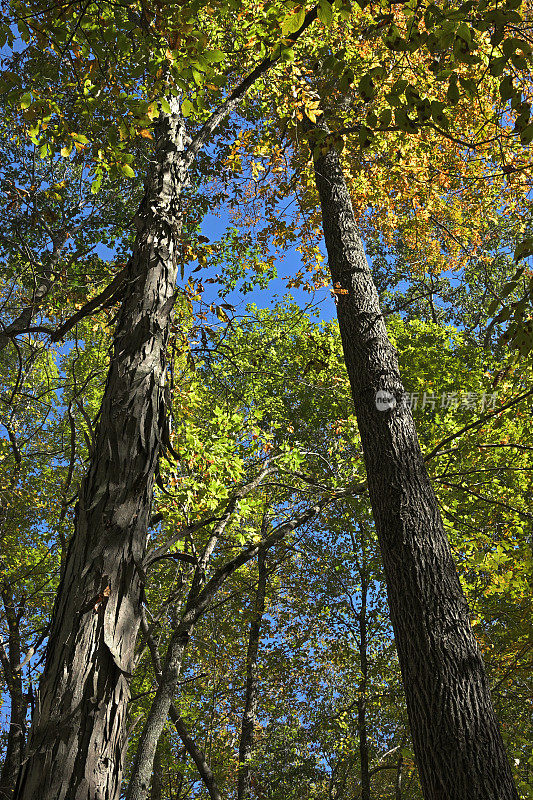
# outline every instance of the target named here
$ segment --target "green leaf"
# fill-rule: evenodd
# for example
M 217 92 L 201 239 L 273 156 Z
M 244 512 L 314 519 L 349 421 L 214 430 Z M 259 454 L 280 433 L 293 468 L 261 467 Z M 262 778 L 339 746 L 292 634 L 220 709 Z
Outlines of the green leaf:
M 135 172 L 128 164 L 124 163 L 120 165 L 120 169 L 121 171 L 126 177 L 131 178 L 135 177 Z
M 504 56 L 492 59 L 490 63 L 490 73 L 498 78 L 502 74 L 508 59 Z
M 187 98 L 185 98 L 182 104 L 181 109 L 183 116 L 187 117 L 188 116 L 193 112 L 194 108 L 194 107 L 191 101 Z
M 447 128 L 449 123 L 444 111 L 445 104 L 443 102 L 435 101 L 431 101 L 431 110 L 432 116 L 435 122 L 442 127 Z
M 298 31 L 303 24 L 305 17 L 305 7 L 301 7 L 298 11 L 285 18 L 281 24 L 281 29 L 284 36 L 287 36 Z
M 364 101 L 371 100 L 374 96 L 376 92 L 375 86 L 371 76 L 367 74 L 362 77 L 363 78 L 359 81 L 358 88 L 359 93 Z
M 385 39 L 385 43 L 388 48 L 394 51 L 400 51 L 404 49 L 406 43 L 396 25 L 392 25 L 389 29 L 387 35 Z
M 318 18 L 325 26 L 329 26 L 332 22 L 333 14 L 331 3 L 326 0 L 319 0 L 318 11 Z
M 394 113 L 395 124 L 403 131 L 410 133 L 416 132 L 418 130 L 418 126 L 416 122 L 410 118 L 405 107 L 394 110 L 396 111 Z
M 466 22 L 462 22 L 459 26 L 457 30 L 457 36 L 461 38 L 470 46 L 472 45 L 472 30 Z
M 161 108 L 164 113 L 169 114 L 171 113 L 171 108 L 169 103 L 167 99 L 165 98 L 161 98 L 160 101 Z
M 392 110 L 389 108 L 387 108 L 382 111 L 380 115 L 379 122 L 380 127 L 386 128 L 390 126 L 392 119 Z
M 459 77 L 459 82 L 461 86 L 465 91 L 469 97 L 473 97 L 476 94 L 477 86 L 476 82 L 472 79 L 467 78 Z
M 514 94 L 514 88 L 513 84 L 512 77 L 508 75 L 501 81 L 499 89 L 500 95 L 502 102 L 505 102 L 511 98 Z
M 28 109 L 31 104 L 32 100 L 31 95 L 30 93 L 26 93 L 21 97 L 20 101 L 20 105 L 21 109 Z
M 533 140 L 533 123 L 530 123 L 520 131 L 520 140 L 522 144 L 526 145 L 530 144 Z
M 354 78 L 354 72 L 349 68 L 344 71 L 341 77 L 338 85 L 341 92 L 346 93 L 349 89 L 353 82 Z
M 204 58 L 211 63 L 215 63 L 224 61 L 227 55 L 223 52 L 218 50 L 211 50 L 203 53 Z
M 453 74 L 450 78 L 449 86 L 447 92 L 446 96 L 448 101 L 453 105 L 457 103 L 460 98 L 460 94 L 457 83 L 457 75 Z
M 91 184 L 90 190 L 93 195 L 98 193 L 100 189 L 102 182 L 103 174 L 100 172 L 95 178 Z

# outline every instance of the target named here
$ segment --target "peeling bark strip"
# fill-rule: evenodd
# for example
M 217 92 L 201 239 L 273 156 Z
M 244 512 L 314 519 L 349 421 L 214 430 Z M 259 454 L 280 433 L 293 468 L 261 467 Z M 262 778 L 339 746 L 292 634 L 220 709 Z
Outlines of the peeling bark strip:
M 418 767 L 425 800 L 518 800 L 517 794 L 495 716 L 483 664 L 471 630 L 467 603 L 463 594 L 425 465 L 400 377 L 396 351 L 388 339 L 378 297 L 353 214 L 351 202 L 336 150 L 332 147 L 316 155 L 315 176 L 321 203 L 324 234 L 333 284 L 339 288 L 337 310 L 344 352 L 364 453 L 370 497 L 386 575 L 388 596 Z M 378 391 L 386 392 L 382 399 L 392 398 L 393 408 L 378 410 L 375 398 Z
M 177 98 L 172 113 L 164 117 L 158 131 L 155 157 L 141 206 L 136 216 L 137 235 L 128 267 L 128 278 L 116 328 L 110 367 L 91 464 L 80 491 L 74 535 L 70 544 L 53 617 L 37 712 L 25 759 L 14 794 L 15 800 L 116 800 L 120 792 L 126 727 L 125 718 L 129 692 L 128 684 L 139 623 L 139 602 L 142 586 L 136 565 L 141 563 L 145 553 L 153 484 L 166 419 L 163 395 L 166 343 L 175 287 L 180 215 L 178 205 L 182 182 L 182 125 Z

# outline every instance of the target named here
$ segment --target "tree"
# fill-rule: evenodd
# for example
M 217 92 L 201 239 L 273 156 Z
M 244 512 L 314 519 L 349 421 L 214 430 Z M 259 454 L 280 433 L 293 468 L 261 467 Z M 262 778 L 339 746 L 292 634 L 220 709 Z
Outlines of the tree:
M 177 267 L 178 240 L 182 218 L 179 202 L 189 167 L 207 139 L 253 83 L 281 59 L 320 13 L 298 8 L 281 26 L 284 43 L 257 65 L 210 116 L 183 154 L 183 114 L 190 112 L 192 103 L 187 97 L 180 112 L 177 99 L 165 100 L 157 127 L 155 149 L 144 200 L 136 216 L 137 237 L 125 272 L 110 286 L 105 301 L 122 295 L 115 333 L 113 354 L 89 471 L 81 489 L 75 533 L 67 556 L 49 641 L 47 662 L 41 688 L 41 708 L 33 726 L 29 755 L 20 777 L 16 797 L 31 797 L 38 789 L 51 799 L 67 791 L 75 797 L 103 793 L 115 798 L 119 792 L 127 694 L 127 679 L 131 671 L 133 648 L 140 619 L 143 562 L 153 485 L 160 451 L 166 442 L 163 392 L 167 344 Z M 169 71 L 175 96 L 185 87 L 172 53 L 151 59 L 153 41 L 170 36 L 156 9 L 145 10 L 142 5 L 138 16 L 116 10 L 118 53 L 115 88 L 128 87 L 126 98 L 137 121 L 123 138 L 144 130 L 157 115 L 151 105 L 164 88 Z M 87 6 L 73 19 L 76 9 L 70 6 L 64 14 L 70 24 L 54 25 L 43 10 L 28 7 L 37 17 L 17 13 L 20 28 L 41 42 L 50 30 L 61 68 L 65 52 L 72 54 L 76 79 L 78 66 L 96 77 L 103 69 L 98 24 L 82 25 Z M 413 23 L 405 40 L 392 18 L 387 40 L 391 52 L 427 42 L 430 50 L 440 55 L 452 46 L 454 57 L 470 65 L 491 21 L 484 9 L 476 41 L 465 33 L 464 22 L 445 27 L 449 41 L 433 34 L 424 38 Z M 45 153 L 67 134 L 83 148 L 90 138 L 69 130 L 71 117 L 57 113 L 57 126 L 48 124 L 56 110 L 42 94 L 35 100 L 20 92 L 17 102 L 33 116 L 31 134 Z M 85 85 L 91 104 L 78 92 L 74 104 L 96 139 L 116 116 L 105 90 L 108 67 L 104 62 L 106 75 Z M 131 176 L 133 171 L 115 136 L 110 148 L 95 148 L 95 191 L 105 168 Z M 407 109 L 418 109 L 420 118 L 446 134 L 443 108 L 412 92 Z M 129 51 L 128 34 L 143 57 L 148 51 L 155 78 L 148 80 L 147 101 L 136 98 L 138 74 L 127 73 L 137 67 L 135 46 Z M 407 132 L 418 128 L 406 114 L 397 113 L 396 126 Z M 426 762 L 426 790 L 443 779 Z M 522 109 L 518 128 L 525 140 L 530 109 Z M 152 735 L 143 770 L 148 773 L 157 742 Z M 495 19 L 497 45 L 505 38 L 504 24 Z M 185 65 L 197 85 L 204 83 L 195 66 Z M 96 53 L 92 73 L 85 62 L 92 47 Z M 463 605 L 456 580 L 449 578 L 458 604 Z M 320 4 L 321 18 L 330 19 L 331 6 Z M 381 487 L 370 480 L 376 508 Z M 422 484 L 431 506 L 431 491 L 422 470 Z M 439 15 L 429 14 L 424 23 L 429 27 L 440 19 Z M 158 714 L 164 717 L 170 701 L 166 696 Z M 368 123 L 361 138 L 365 143 L 374 124 Z M 186 32 L 181 18 L 177 25 L 178 39 Z M 510 98 L 521 100 L 511 80 Z M 73 83 L 61 83 L 61 92 L 72 91 Z M 199 110 L 205 100 L 196 92 L 195 105 Z M 450 563 L 445 546 L 441 553 L 451 574 Z M 186 58 L 198 61 L 198 46 Z M 363 434 L 364 448 L 371 447 L 371 440 Z M 411 442 L 415 441 L 412 425 L 408 425 Z M 169 690 L 158 686 L 158 698 Z M 402 626 L 400 617 L 394 621 L 399 632 Z M 144 773 L 142 791 L 148 790 Z M 405 484 L 408 496 L 414 488 Z M 183 650 L 183 640 L 175 645 Z
M 488 374 L 495 374 L 502 365 L 491 354 L 480 351 L 462 334 L 427 323 L 413 322 L 405 326 L 389 318 L 389 332 L 397 348 L 410 392 L 419 401 L 415 411 L 429 465 L 433 467 L 436 488 L 446 516 L 448 533 L 453 525 L 452 541 L 467 590 L 473 581 L 474 557 L 480 565 L 485 557 L 479 552 L 490 503 L 496 513 L 511 514 L 501 533 L 501 545 L 519 553 L 506 529 L 518 525 L 514 514 L 528 511 L 523 499 L 529 490 L 518 485 L 530 466 L 527 440 L 520 434 L 511 434 L 511 425 L 522 426 L 518 415 L 529 399 L 522 391 L 528 381 L 522 368 L 507 387 L 499 389 L 510 397 L 511 409 L 500 414 L 498 407 L 480 416 L 461 400 L 473 394 L 478 400 L 483 396 Z M 253 397 L 267 409 L 268 397 L 276 398 L 270 409 L 271 426 L 273 407 L 282 420 L 274 425 L 280 436 L 294 437 L 336 469 L 343 468 L 351 475 L 357 464 L 358 441 L 354 422 L 341 420 L 344 414 L 349 415 L 349 399 L 343 383 L 337 383 L 339 365 L 342 361 L 326 332 L 318 332 L 305 321 L 296 321 L 296 310 L 283 321 L 283 310 L 278 308 L 273 318 L 261 313 L 262 326 L 258 323 L 245 335 L 234 334 L 223 339 L 228 357 L 243 359 L 234 367 L 221 368 L 213 381 L 232 408 L 236 402 L 250 402 Z M 329 683 L 317 663 L 318 640 L 331 638 L 331 658 L 337 668 L 328 681 L 339 692 L 340 673 L 339 644 L 339 629 L 332 626 L 337 617 L 342 618 L 342 602 L 335 606 L 335 577 L 337 573 L 347 586 L 353 579 L 347 571 L 347 556 L 343 551 L 352 519 L 360 518 L 360 504 L 341 514 L 331 508 L 326 520 L 314 525 L 309 537 L 299 541 L 299 552 L 321 556 L 314 579 L 311 566 L 301 572 L 293 562 L 285 579 L 286 593 L 292 596 L 284 616 L 289 621 L 293 618 L 294 666 L 284 660 L 280 680 L 295 687 L 284 703 L 270 713 L 281 720 L 291 709 L 304 728 L 318 726 L 317 716 L 329 721 L 334 715 L 317 687 L 317 696 L 311 693 L 309 676 L 303 671 L 307 662 L 297 663 L 304 643 L 311 639 L 313 673 Z M 524 461 L 508 463 L 504 440 L 497 462 L 487 461 L 484 452 L 497 452 L 503 424 L 511 441 L 524 440 Z M 345 708 L 357 699 L 358 676 L 355 646 L 343 657 L 353 665 L 351 694 L 343 704 Z M 258 773 L 259 784 L 275 786 L 275 756 L 270 775 L 265 766 L 270 760 L 267 741 L 260 746 L 266 771 Z M 386 775 L 375 768 L 391 767 L 390 758 L 379 763 L 373 749 L 371 770 L 373 786 Z M 374 718 L 379 682 L 374 671 L 368 711 Z M 454 494 L 463 476 L 466 493 L 471 488 L 476 509 L 465 502 L 465 494 Z M 271 678 L 277 660 L 283 660 L 285 647 L 279 646 L 266 671 Z M 491 491 L 495 474 L 500 475 L 510 494 Z M 495 555 L 496 528 L 488 523 L 487 533 L 491 541 L 487 549 Z M 332 572 L 331 583 L 324 578 L 325 569 L 332 568 L 333 552 L 339 573 Z M 403 732 L 400 728 L 387 749 L 400 747 Z M 330 537 L 323 543 L 318 532 L 334 524 Z M 323 712 L 307 714 L 306 707 L 316 708 L 323 702 L 327 709 Z M 484 575 L 494 574 L 494 590 L 499 582 L 488 560 Z M 267 340 L 270 348 L 261 350 L 261 362 L 257 362 L 258 345 Z M 528 541 L 517 532 L 525 560 Z M 391 689 L 391 664 L 382 690 Z M 456 406 L 444 404 L 441 399 L 453 394 Z M 332 449 L 338 436 L 345 446 L 339 452 Z M 323 751 L 333 762 L 331 741 Z M 337 731 L 337 745 L 342 755 L 340 743 L 345 734 Z M 464 522 L 457 518 L 457 508 L 464 509 Z M 339 785 L 346 762 L 338 768 Z M 378 729 L 383 740 L 385 727 L 383 720 Z M 310 588 L 304 600 L 301 586 Z M 256 374 L 259 387 L 253 384 L 251 376 Z M 502 510 L 501 502 L 516 509 Z M 402 756 L 405 770 L 410 756 Z M 465 525 L 474 520 L 474 531 Z M 493 659 L 490 648 L 485 651 L 488 658 Z M 520 762 L 524 755 L 516 753 Z M 426 403 L 424 392 L 431 400 Z M 350 624 L 357 627 L 356 618 Z
M 470 625 L 469 610 L 458 578 L 405 395 L 394 349 L 388 338 L 372 276 L 354 220 L 351 203 L 336 150 L 332 147 L 315 159 L 315 170 L 333 285 L 338 288 L 337 314 L 364 453 L 369 490 L 386 575 L 389 604 L 402 673 L 419 773 L 425 797 L 434 800 L 448 796 L 469 798 L 518 797 L 493 709 L 483 664 Z

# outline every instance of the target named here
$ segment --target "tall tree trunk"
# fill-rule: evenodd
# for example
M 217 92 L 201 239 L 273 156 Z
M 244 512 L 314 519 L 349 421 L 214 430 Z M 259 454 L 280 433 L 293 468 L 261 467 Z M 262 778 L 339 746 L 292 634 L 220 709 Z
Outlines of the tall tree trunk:
M 208 763 L 205 755 L 190 735 L 184 722 L 173 703 L 170 707 L 169 715 L 186 750 L 194 762 L 211 799 L 212 800 L 222 800 L 222 796 L 218 787 L 215 776 Z
M 150 795 L 150 800 L 163 800 L 162 785 L 162 771 L 161 748 L 161 743 L 159 743 L 155 753 Z
M 172 704 L 172 700 L 176 692 L 183 656 L 191 634 L 197 622 L 205 612 L 223 582 L 238 569 L 257 555 L 260 548 L 267 550 L 283 539 L 286 535 L 309 522 L 337 497 L 359 492 L 358 486 L 340 490 L 336 493 L 329 493 L 300 513 L 282 523 L 259 543 L 252 543 L 246 546 L 234 557 L 219 567 L 205 584 L 204 570 L 215 543 L 236 507 L 235 500 L 243 497 L 260 484 L 263 478 L 270 473 L 271 467 L 265 466 L 260 475 L 236 493 L 209 539 L 196 571 L 182 617 L 171 637 L 155 695 L 142 732 L 138 742 L 125 800 L 146 800 L 156 747 Z
M 256 592 L 254 612 L 250 627 L 246 661 L 246 683 L 239 749 L 238 789 L 238 800 L 250 800 L 252 791 L 250 769 L 254 740 L 254 729 L 256 718 L 258 695 L 258 678 L 257 659 L 259 646 L 261 625 L 265 609 L 266 583 L 267 573 L 265 548 L 260 548 L 258 555 L 258 583 Z
M 145 553 L 154 477 L 157 468 L 165 424 L 164 392 L 167 337 L 175 287 L 180 215 L 178 205 L 183 176 L 181 167 L 183 130 L 176 97 L 172 114 L 164 116 L 159 127 L 152 170 L 148 178 L 144 199 L 136 216 L 137 235 L 129 263 L 122 305 L 117 320 L 109 373 L 100 413 L 94 453 L 79 494 L 74 535 L 70 543 L 53 616 L 37 708 L 26 757 L 14 793 L 16 800 L 116 800 L 120 793 L 126 730 L 125 719 L 135 642 L 139 624 L 139 602 L 143 585 L 138 567 Z
M 366 531 L 361 524 L 361 543 L 362 555 L 360 567 L 361 587 L 361 605 L 359 615 L 359 648 L 361 675 L 361 680 L 359 686 L 359 696 L 357 705 L 358 711 L 358 723 L 361 781 L 361 800 L 370 800 L 369 750 L 368 745 L 366 712 L 368 679 L 368 629 L 367 613 L 368 591 L 368 576 L 366 558 Z
M 123 299 L 116 326 L 112 356 L 88 473 L 83 481 L 77 506 L 75 531 L 69 547 L 54 608 L 38 705 L 24 762 L 18 776 L 13 800 L 119 800 L 126 735 L 125 719 L 136 636 L 140 623 L 141 571 L 139 567 L 145 553 L 153 485 L 165 429 L 164 389 L 166 365 L 166 348 L 175 288 L 178 241 L 181 230 L 180 195 L 190 167 L 217 127 L 240 102 L 254 82 L 276 64 L 279 56 L 264 58 L 231 92 L 183 150 L 184 131 L 179 97 L 170 97 L 171 114 L 162 114 L 156 135 L 156 148 L 147 179 L 145 195 L 135 218 L 137 234 L 124 283 Z M 316 7 L 308 11 L 300 28 L 287 38 L 293 44 L 318 16 Z
M 395 793 L 394 800 L 402 800 L 402 776 L 403 760 L 403 756 L 401 750 L 398 756 L 397 765 L 395 779 Z
M 23 758 L 25 735 L 25 724 L 27 708 L 27 699 L 24 693 L 21 664 L 21 645 L 19 621 L 20 616 L 15 607 L 15 601 L 9 584 L 6 580 L 2 586 L 1 591 L 8 628 L 8 653 L 5 652 L 4 646 L 0 642 L 0 656 L 9 695 L 10 711 L 9 727 L 5 757 L 0 776 L 0 800 L 7 800 L 11 798 L 16 779 Z
M 485 671 L 470 625 L 468 608 L 455 568 L 400 377 L 396 351 L 389 341 L 376 290 L 357 227 L 337 151 L 331 145 L 316 153 L 315 176 L 321 204 L 324 234 L 337 304 L 337 310 L 342 342 L 364 453 L 370 497 L 386 576 L 389 603 L 424 800 L 517 800 L 517 794 L 492 705 Z

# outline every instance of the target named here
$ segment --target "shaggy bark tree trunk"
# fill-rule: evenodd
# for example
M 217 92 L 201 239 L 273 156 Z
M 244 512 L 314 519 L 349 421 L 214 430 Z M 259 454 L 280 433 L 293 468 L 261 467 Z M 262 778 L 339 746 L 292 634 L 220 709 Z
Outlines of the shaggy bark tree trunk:
M 179 109 L 180 98 L 171 98 L 171 114 L 161 114 L 153 163 L 149 171 L 144 199 L 136 216 L 137 235 L 124 281 L 123 298 L 115 330 L 113 350 L 90 467 L 81 487 L 77 507 L 75 531 L 69 547 L 55 604 L 37 709 L 25 758 L 15 787 L 14 800 L 115 800 L 119 797 L 126 732 L 125 718 L 136 637 L 140 622 L 141 563 L 145 553 L 153 485 L 165 428 L 164 388 L 166 364 L 166 346 L 174 297 L 180 221 L 179 198 L 190 166 L 221 122 L 239 103 L 253 83 L 276 63 L 279 57 L 266 57 L 239 83 L 203 125 L 183 153 L 183 123 Z M 308 11 L 300 28 L 287 38 L 293 44 L 317 17 L 317 8 Z M 155 752 L 150 749 L 150 768 Z
M 418 768 L 425 800 L 517 800 L 518 796 L 493 709 L 485 670 L 470 626 L 469 611 L 454 564 L 399 373 L 396 351 L 389 340 L 374 283 L 354 217 L 351 201 L 336 149 L 325 147 L 315 158 L 315 176 L 321 204 L 324 232 L 345 359 L 363 447 L 370 496 L 386 576 L 389 604 L 401 669 Z
M 175 288 L 180 216 L 178 206 L 182 182 L 182 122 L 175 98 L 173 112 L 163 118 L 158 131 L 154 158 L 142 204 L 136 216 L 137 235 L 129 263 L 122 304 L 117 321 L 108 378 L 100 413 L 94 453 L 79 495 L 74 533 L 69 548 L 54 610 L 36 714 L 27 751 L 14 794 L 15 800 L 116 800 L 120 792 L 126 729 L 125 719 L 135 642 L 139 624 L 139 601 L 143 587 L 138 566 L 144 558 L 153 487 L 165 426 L 164 388 L 167 338 Z
M 258 583 L 256 592 L 254 613 L 250 628 L 246 660 L 246 683 L 244 709 L 241 726 L 241 733 L 239 749 L 238 800 L 250 800 L 252 792 L 250 764 L 252 756 L 254 740 L 254 729 L 256 718 L 258 695 L 258 678 L 257 659 L 259 646 L 261 625 L 265 609 L 266 581 L 267 576 L 266 559 L 266 552 L 262 547 L 258 554 Z

